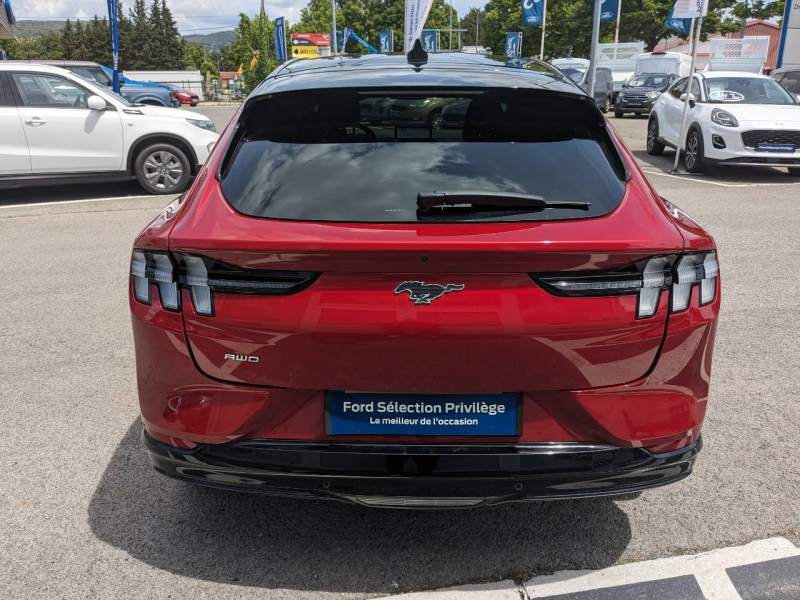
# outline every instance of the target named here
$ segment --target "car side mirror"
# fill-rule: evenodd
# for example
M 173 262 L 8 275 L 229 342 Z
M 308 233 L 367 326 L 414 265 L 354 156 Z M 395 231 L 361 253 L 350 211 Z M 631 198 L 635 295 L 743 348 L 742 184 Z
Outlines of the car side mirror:
M 90 95 L 87 99 L 87 107 L 92 110 L 98 111 L 102 111 L 106 110 L 107 105 L 105 100 L 99 96 L 95 95 Z
M 688 98 L 689 103 L 690 107 L 694 107 L 696 103 L 696 99 L 694 95 L 690 94 L 683 93 L 680 97 L 681 102 L 686 102 L 687 98 Z

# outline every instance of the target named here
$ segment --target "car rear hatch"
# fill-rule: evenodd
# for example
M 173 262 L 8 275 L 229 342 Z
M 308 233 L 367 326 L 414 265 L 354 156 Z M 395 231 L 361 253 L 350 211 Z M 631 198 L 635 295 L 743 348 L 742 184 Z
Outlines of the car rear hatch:
M 641 378 L 654 362 L 666 330 L 668 275 L 672 257 L 682 249 L 682 239 L 644 181 L 626 172 L 625 164 L 597 109 L 584 98 L 535 93 L 404 92 L 402 104 L 418 116 L 419 125 L 366 119 L 377 92 L 349 90 L 338 94 L 285 94 L 253 103 L 243 114 L 239 131 L 219 169 L 221 182 L 213 181 L 192 198 L 171 233 L 170 248 L 180 273 L 182 313 L 192 356 L 203 373 L 220 380 L 258 385 L 321 390 L 433 393 L 511 392 L 574 389 L 620 384 Z M 436 112 L 469 99 L 461 130 L 437 128 Z

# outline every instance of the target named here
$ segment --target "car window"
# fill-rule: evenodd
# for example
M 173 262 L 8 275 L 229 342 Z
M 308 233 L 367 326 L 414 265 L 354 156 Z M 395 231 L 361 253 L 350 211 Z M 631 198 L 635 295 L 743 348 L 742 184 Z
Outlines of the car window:
M 222 168 L 222 190 L 234 209 L 251 216 L 292 220 L 362 222 L 415 222 L 425 220 L 416 212 L 417 193 L 431 190 L 508 192 L 537 195 L 552 201 L 590 201 L 589 211 L 557 208 L 532 211 L 481 211 L 469 219 L 512 221 L 585 218 L 609 213 L 620 201 L 625 188 L 623 165 L 614 145 L 593 106 L 582 99 L 529 92 L 477 92 L 472 95 L 435 96 L 406 92 L 402 95 L 367 91 L 292 92 L 258 100 L 248 105 L 239 122 L 240 134 Z M 463 221 L 463 215 L 438 218 Z
M 669 80 L 667 76 L 658 74 L 660 75 L 640 75 L 635 77 L 630 80 L 629 87 L 645 87 L 660 88 L 666 86 Z
M 80 108 L 87 107 L 86 100 L 91 93 L 70 81 L 60 77 L 48 74 L 22 74 L 14 73 L 12 77 L 19 91 L 24 105 L 29 107 Z
M 768 78 L 740 76 L 726 77 L 706 78 L 704 83 L 708 100 L 712 103 L 737 104 L 759 104 L 780 105 L 795 104 L 794 98 L 778 83 L 772 79 Z
M 674 98 L 679 99 L 681 95 L 682 95 L 686 88 L 686 84 L 688 80 L 687 78 L 683 78 L 676 83 L 669 92 Z
M 569 68 L 571 69 L 564 69 L 563 71 L 566 76 L 575 83 L 580 83 L 583 79 L 586 70 L 580 69 L 575 69 Z
M 0 106 L 8 106 L 12 105 L 12 101 L 10 95 L 6 93 L 5 89 L 4 80 L 5 76 L 4 73 L 0 72 Z
M 789 92 L 795 94 L 800 94 L 800 71 L 795 71 L 786 73 L 781 83 L 784 88 Z
M 781 83 L 783 79 L 785 74 L 783 73 L 779 73 L 777 74 L 773 74 L 771 75 L 774 80 L 780 83 Z

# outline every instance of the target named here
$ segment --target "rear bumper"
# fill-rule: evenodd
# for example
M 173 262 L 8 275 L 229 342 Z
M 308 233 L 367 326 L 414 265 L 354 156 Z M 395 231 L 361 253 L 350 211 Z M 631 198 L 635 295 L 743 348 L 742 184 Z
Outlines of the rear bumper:
M 201 485 L 284 496 L 332 499 L 372 506 L 407 508 L 461 508 L 515 501 L 569 498 L 623 494 L 673 483 L 689 475 L 702 445 L 701 439 L 678 450 L 656 454 L 642 448 L 624 448 L 590 443 L 449 445 L 341 443 L 254 440 L 225 444 L 206 444 L 187 450 L 163 444 L 143 432 L 143 441 L 155 469 L 164 475 Z

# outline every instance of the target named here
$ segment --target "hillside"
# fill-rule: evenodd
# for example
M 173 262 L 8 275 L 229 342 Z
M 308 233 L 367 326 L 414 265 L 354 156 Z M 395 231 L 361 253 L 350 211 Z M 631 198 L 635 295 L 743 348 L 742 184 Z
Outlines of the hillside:
M 234 32 L 232 29 L 206 34 L 196 34 L 183 36 L 186 40 L 200 45 L 207 49 L 211 49 L 212 46 L 217 49 L 230 46 L 233 41 L 234 36 Z
M 59 31 L 64 25 L 66 21 L 34 20 L 21 20 L 16 23 L 15 30 L 18 37 L 39 37 L 45 33 L 52 31 Z M 194 34 L 183 36 L 186 40 L 200 45 L 209 50 L 213 47 L 216 48 L 222 48 L 230 46 L 233 40 L 234 32 L 232 29 L 206 34 Z

